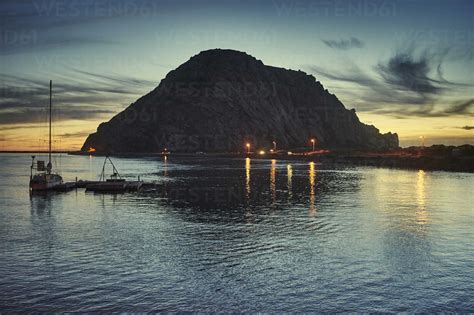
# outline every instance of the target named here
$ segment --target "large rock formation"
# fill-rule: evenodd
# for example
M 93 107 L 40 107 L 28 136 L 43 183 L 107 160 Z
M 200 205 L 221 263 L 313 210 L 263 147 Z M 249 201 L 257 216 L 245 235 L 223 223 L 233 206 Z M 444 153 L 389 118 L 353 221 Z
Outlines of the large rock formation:
M 347 110 L 337 97 L 326 90 L 314 77 L 303 72 L 268 66 L 246 53 L 230 50 L 215 49 L 202 52 L 169 73 L 154 90 L 139 99 L 108 122 L 100 124 L 96 133 L 90 134 L 83 146 L 83 152 L 93 147 L 98 151 L 111 153 L 128 152 L 160 152 L 165 148 L 172 151 L 189 152 L 234 152 L 243 151 L 246 142 L 251 143 L 252 148 L 271 148 L 275 140 L 278 149 L 292 149 L 309 146 L 309 139 L 315 138 L 319 147 L 349 149 L 389 149 L 398 147 L 398 134 L 380 134 L 378 129 L 360 122 L 354 110 Z

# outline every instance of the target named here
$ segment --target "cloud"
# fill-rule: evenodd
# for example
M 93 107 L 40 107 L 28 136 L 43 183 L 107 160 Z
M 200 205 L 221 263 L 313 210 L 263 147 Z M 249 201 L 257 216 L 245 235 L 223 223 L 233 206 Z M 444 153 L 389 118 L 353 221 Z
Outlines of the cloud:
M 474 126 L 470 126 L 466 125 L 467 126 L 460 127 L 458 128 L 465 130 L 474 130 Z
M 359 110 L 375 113 L 391 115 L 400 118 L 412 116 L 419 117 L 443 117 L 457 115 L 472 116 L 471 108 L 473 104 L 473 99 L 460 99 L 460 95 L 469 95 L 469 90 L 472 89 L 472 84 L 461 83 L 448 81 L 444 76 L 443 69 L 443 63 L 449 51 L 443 50 L 436 52 L 425 50 L 419 54 L 412 44 L 403 49 L 399 50 L 385 61 L 381 61 L 373 67 L 373 72 L 362 70 L 353 64 L 342 71 L 333 71 L 314 65 L 308 66 L 310 72 L 335 81 L 345 82 L 357 87 L 356 92 L 346 87 L 342 90 L 340 95 L 350 95 L 350 99 L 355 101 Z M 441 97 L 450 96 L 449 99 L 459 99 L 449 104 L 441 103 Z
M 46 31 L 66 27 L 70 28 L 74 26 L 88 24 L 116 18 L 133 17 L 147 17 L 163 15 L 167 6 L 166 2 L 150 0 L 124 0 L 102 1 L 71 1 L 63 0 L 59 1 L 43 0 L 28 1 L 14 0 L 3 0 L 0 4 L 0 17 L 3 29 L 12 30 L 33 30 Z
M 147 86 L 155 84 L 155 82 L 147 80 L 140 79 L 129 77 L 121 76 L 117 76 L 101 74 L 76 69 L 72 69 L 77 73 L 83 74 L 85 75 L 100 81 L 105 82 L 109 81 L 120 85 L 140 87 L 143 86 Z
M 468 99 L 470 100 L 463 101 L 453 104 L 450 108 L 446 110 L 447 113 L 454 114 L 460 114 L 469 113 L 469 109 L 473 106 L 474 102 L 474 99 Z
M 78 131 L 80 132 L 66 133 L 58 134 L 57 137 L 64 138 L 76 138 L 87 137 L 90 133 L 90 131 Z
M 328 46 L 328 47 L 341 50 L 346 50 L 354 48 L 363 48 L 365 45 L 365 43 L 359 39 L 355 37 L 352 37 L 348 39 L 332 40 L 322 39 L 322 42 Z
M 43 128 L 43 126 L 35 125 L 25 124 L 23 125 L 9 125 L 5 127 L 0 127 L 0 131 L 5 132 L 5 131 L 9 131 L 21 129 L 30 129 L 28 130 L 37 129 Z
M 0 37 L 0 55 L 8 55 L 28 53 L 51 49 L 95 45 L 117 45 L 118 41 L 103 37 L 100 32 L 83 31 L 82 27 L 107 20 L 117 19 L 130 16 L 158 14 L 160 5 L 150 0 L 139 0 L 129 1 L 125 0 L 96 2 L 92 1 L 51 1 L 47 0 L 25 1 L 17 1 L 3 0 L 0 4 L 0 18 L 1 22 Z
M 153 82 L 120 75 L 102 75 L 84 71 L 72 70 L 68 77 L 55 79 L 53 85 L 53 100 L 55 115 L 55 120 L 93 120 L 112 116 L 134 100 L 153 88 L 157 84 Z M 46 116 L 45 110 L 49 99 L 49 84 L 46 80 L 30 79 L 2 73 L 2 85 L 0 85 L 0 124 L 40 123 L 42 118 Z
M 10 55 L 35 52 L 36 53 L 40 51 L 58 47 L 62 49 L 69 47 L 74 47 L 92 45 L 116 45 L 119 43 L 109 40 L 79 37 L 72 37 L 68 36 L 67 38 L 58 36 L 52 37 L 39 37 L 36 32 L 25 35 L 12 35 L 11 39 L 8 39 L 8 35 L 0 34 L 0 37 L 7 38 L 0 42 L 0 55 Z M 19 36 L 23 36 L 21 41 Z
M 414 104 L 421 105 L 429 103 L 429 99 L 425 96 L 405 91 L 400 91 L 399 89 L 395 89 L 378 77 L 366 72 L 354 65 L 343 72 L 332 71 L 316 66 L 309 66 L 309 71 L 332 80 L 346 82 L 354 84 L 363 90 L 361 91 L 358 96 L 364 102 L 371 106 L 366 106 L 369 108 L 372 106 L 378 106 L 385 104 Z
M 13 124 L 38 123 L 44 122 L 46 118 L 46 111 L 41 109 L 21 109 L 16 111 L 10 112 L 6 112 L 0 113 L 0 124 L 4 125 Z M 78 120 L 83 120 L 85 121 L 90 120 L 92 121 L 102 117 L 106 117 L 112 115 L 116 113 L 116 111 L 98 108 L 94 109 L 88 109 L 78 108 L 76 109 L 63 109 L 60 111 L 60 115 L 55 115 L 55 121 Z
M 379 63 L 377 69 L 384 81 L 394 87 L 402 90 L 409 91 L 422 95 L 435 94 L 441 94 L 446 87 L 442 85 L 447 83 L 442 76 L 441 68 L 442 60 L 442 55 L 435 54 L 431 54 L 426 51 L 419 56 L 415 56 L 414 51 L 410 49 L 404 52 L 398 52 L 385 63 Z M 438 79 L 431 78 L 429 74 L 437 71 Z
M 449 104 L 447 108 L 441 108 L 443 109 L 436 108 L 433 104 L 421 107 L 416 109 L 404 108 L 398 108 L 378 109 L 371 112 L 379 114 L 391 115 L 398 118 L 419 117 L 438 117 L 459 116 L 463 116 L 474 117 L 474 112 L 470 111 L 470 109 L 474 103 L 474 99 L 468 99 L 470 100 L 457 101 Z

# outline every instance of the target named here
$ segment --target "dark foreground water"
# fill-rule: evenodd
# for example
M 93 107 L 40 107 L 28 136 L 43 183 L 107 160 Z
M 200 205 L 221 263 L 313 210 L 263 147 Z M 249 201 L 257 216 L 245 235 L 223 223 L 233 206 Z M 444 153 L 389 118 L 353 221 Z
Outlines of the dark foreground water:
M 138 194 L 100 195 L 77 190 L 66 193 L 30 197 L 28 191 L 29 155 L 5 155 L 0 155 L 0 311 L 153 311 L 249 312 L 422 311 L 474 311 L 474 176 L 469 174 L 361 168 L 332 169 L 327 166 L 313 163 L 263 160 L 225 159 L 114 159 L 122 175 L 156 181 L 161 185 L 156 189 Z M 65 179 L 96 179 L 104 159 L 78 156 L 56 157 Z

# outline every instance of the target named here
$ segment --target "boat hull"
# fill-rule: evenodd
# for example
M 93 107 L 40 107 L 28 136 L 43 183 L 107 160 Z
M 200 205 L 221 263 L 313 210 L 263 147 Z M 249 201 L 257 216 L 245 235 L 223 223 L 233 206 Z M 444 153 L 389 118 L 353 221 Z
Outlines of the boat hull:
M 34 191 L 42 191 L 51 190 L 55 188 L 57 186 L 62 184 L 63 182 L 62 177 L 58 175 L 54 174 L 45 174 L 47 175 L 43 175 L 39 176 L 37 175 L 32 178 L 29 185 L 31 190 Z
M 125 182 L 120 183 L 116 183 L 100 182 L 102 183 L 91 184 L 86 186 L 86 191 L 101 192 L 124 192 L 127 190 L 127 186 Z
M 130 181 L 125 181 L 115 181 L 99 182 L 93 183 L 86 185 L 86 191 L 98 192 L 115 193 L 120 193 L 130 191 L 137 191 L 142 187 L 143 182 L 139 181 L 134 182 Z

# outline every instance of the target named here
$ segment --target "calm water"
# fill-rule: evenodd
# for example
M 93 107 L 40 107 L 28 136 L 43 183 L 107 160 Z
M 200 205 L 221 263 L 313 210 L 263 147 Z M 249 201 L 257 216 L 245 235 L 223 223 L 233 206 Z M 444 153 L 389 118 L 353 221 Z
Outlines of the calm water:
M 164 159 L 114 159 L 122 175 L 157 181 L 158 188 L 138 194 L 102 195 L 77 191 L 30 198 L 28 191 L 29 155 L 5 155 L 0 156 L 0 311 L 132 311 L 241 311 L 245 312 L 370 311 L 474 311 L 474 213 L 473 208 L 474 176 L 469 174 L 361 168 L 332 169 L 324 165 L 301 162 L 238 159 L 196 160 L 172 158 Z M 97 178 L 104 159 L 78 156 L 55 157 L 66 180 Z

